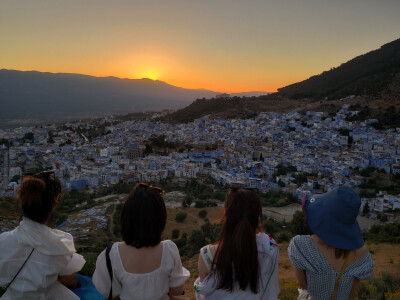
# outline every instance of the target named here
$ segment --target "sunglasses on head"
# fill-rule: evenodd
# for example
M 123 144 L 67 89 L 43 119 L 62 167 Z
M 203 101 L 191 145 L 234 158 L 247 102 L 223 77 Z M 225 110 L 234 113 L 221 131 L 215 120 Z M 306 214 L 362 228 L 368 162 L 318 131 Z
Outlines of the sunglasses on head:
M 144 183 L 138 183 L 136 187 L 136 188 L 149 189 L 150 189 L 156 192 L 161 195 L 162 194 L 164 193 L 164 190 L 158 187 L 155 187 L 151 185 Z
M 23 177 L 31 176 L 40 179 L 45 179 L 53 177 L 54 180 L 55 176 L 55 172 L 53 171 L 42 171 L 44 172 L 34 173 L 35 172 L 27 173 L 23 174 L 22 178 Z
M 255 192 L 259 192 L 258 188 L 244 187 L 231 187 L 229 190 L 229 191 L 234 192 L 236 192 L 240 190 L 243 190 Z

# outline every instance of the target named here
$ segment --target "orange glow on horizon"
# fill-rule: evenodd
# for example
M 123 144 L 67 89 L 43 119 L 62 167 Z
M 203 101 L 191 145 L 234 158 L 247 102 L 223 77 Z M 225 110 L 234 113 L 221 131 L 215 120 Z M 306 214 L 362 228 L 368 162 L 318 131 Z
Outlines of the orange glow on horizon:
M 0 35 L 2 39 L 0 50 L 0 68 L 19 70 L 34 70 L 42 72 L 87 74 L 93 76 L 159 80 L 171 85 L 188 89 L 203 89 L 219 92 L 234 93 L 256 91 L 275 92 L 278 88 L 304 80 L 399 38 L 398 31 L 400 20 L 398 16 L 400 1 L 389 1 L 383 6 L 378 0 L 363 6 L 363 0 L 345 1 L 338 2 L 325 0 L 323 4 L 315 5 L 314 1 L 293 1 L 289 4 L 284 1 L 251 1 L 251 5 L 245 1 L 236 1 L 233 6 L 229 1 L 144 1 L 135 0 L 125 1 L 87 1 L 22 0 L 18 1 L 0 1 Z

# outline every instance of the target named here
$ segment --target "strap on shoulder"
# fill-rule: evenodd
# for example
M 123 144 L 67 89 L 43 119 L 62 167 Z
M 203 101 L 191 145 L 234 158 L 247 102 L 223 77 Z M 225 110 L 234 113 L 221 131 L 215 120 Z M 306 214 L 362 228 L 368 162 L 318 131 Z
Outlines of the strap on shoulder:
M 340 275 L 335 284 L 334 290 L 332 295 L 331 300 L 335 300 L 337 291 L 339 286 L 344 272 L 347 266 L 349 255 L 347 255 L 343 263 Z
M 114 243 L 113 242 L 109 242 L 109 243 L 107 246 L 105 254 L 106 256 L 106 263 L 108 271 L 111 281 L 110 293 L 109 294 L 108 300 L 112 300 L 112 288 L 113 274 L 111 261 L 110 256 L 110 252 L 112 247 Z
M 13 278 L 8 284 L 5 288 L 4 292 L 6 291 L 16 278 L 20 272 L 23 268 L 26 263 L 29 259 L 35 249 L 36 248 L 33 248 L 28 256 L 18 271 Z

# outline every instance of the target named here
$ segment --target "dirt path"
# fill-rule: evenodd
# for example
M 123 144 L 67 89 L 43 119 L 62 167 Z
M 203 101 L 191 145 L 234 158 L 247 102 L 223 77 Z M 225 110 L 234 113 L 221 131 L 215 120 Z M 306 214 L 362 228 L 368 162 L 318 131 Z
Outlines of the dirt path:
M 266 216 L 271 217 L 274 219 L 278 221 L 283 221 L 284 219 L 287 223 L 291 221 L 293 216 L 296 211 L 302 211 L 301 205 L 299 204 L 291 204 L 286 206 L 280 207 L 263 207 L 262 212 L 263 210 L 263 214 L 268 215 Z
M 98 201 L 110 199 L 109 198 L 120 196 L 116 194 L 111 194 L 113 195 L 102 196 L 104 197 L 95 198 L 94 201 L 98 202 Z

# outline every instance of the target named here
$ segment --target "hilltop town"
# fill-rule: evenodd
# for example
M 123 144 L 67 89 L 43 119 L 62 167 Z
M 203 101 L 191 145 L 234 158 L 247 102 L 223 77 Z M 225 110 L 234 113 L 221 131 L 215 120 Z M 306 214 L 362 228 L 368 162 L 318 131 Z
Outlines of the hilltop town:
M 281 190 L 292 194 L 300 200 L 306 194 L 323 192 L 340 185 L 347 185 L 359 191 L 362 198 L 368 205 L 368 211 L 373 218 L 386 213 L 385 221 L 394 217 L 392 212 L 400 209 L 400 191 L 394 180 L 400 173 L 400 129 L 377 130 L 373 127 L 376 120 L 351 121 L 358 112 L 348 105 L 344 105 L 336 114 L 308 111 L 304 113 L 293 111 L 283 114 L 263 112 L 250 119 L 236 119 L 230 120 L 212 119 L 206 116 L 187 124 L 172 125 L 151 119 L 136 121 L 119 121 L 113 117 L 92 121 L 82 121 L 60 125 L 51 125 L 36 127 L 23 127 L 7 130 L 0 130 L 2 173 L 2 196 L 15 196 L 19 180 L 24 173 L 47 169 L 54 170 L 67 190 L 88 188 L 95 189 L 101 186 L 115 185 L 120 182 L 149 182 L 156 183 L 168 178 L 180 185 L 191 179 L 226 186 L 258 188 L 262 192 L 273 190 Z M 377 175 L 378 181 L 371 177 L 372 173 Z

